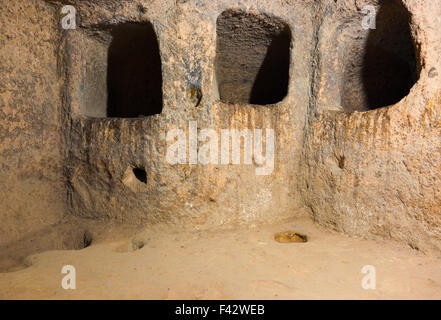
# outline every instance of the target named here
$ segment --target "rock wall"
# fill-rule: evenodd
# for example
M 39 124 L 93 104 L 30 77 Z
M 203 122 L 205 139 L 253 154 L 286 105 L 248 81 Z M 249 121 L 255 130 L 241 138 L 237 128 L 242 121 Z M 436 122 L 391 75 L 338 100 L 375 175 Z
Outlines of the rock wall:
M 41 232 L 58 222 L 65 210 L 66 196 L 62 165 L 60 126 L 61 102 L 61 85 L 58 67 L 58 47 L 60 43 L 60 33 L 56 26 L 55 9 L 44 2 L 36 0 L 16 1 L 5 0 L 0 3 L 0 221 L 0 246 L 19 241 L 24 237 Z
M 71 214 L 94 218 L 108 218 L 135 223 L 169 221 L 197 225 L 218 225 L 228 223 L 247 223 L 271 221 L 299 214 L 297 208 L 302 207 L 300 193 L 296 187 L 312 70 L 310 58 L 314 47 L 313 30 L 314 2 L 299 2 L 284 6 L 266 1 L 242 1 L 236 5 L 228 1 L 161 1 L 149 2 L 137 1 L 125 2 L 121 1 L 89 2 L 74 2 L 81 15 L 81 27 L 68 33 L 65 44 L 68 90 L 70 112 L 67 116 L 72 126 L 67 139 L 70 143 L 67 165 Z M 103 108 L 111 97 L 100 93 L 106 89 L 96 89 L 109 80 L 108 71 L 112 69 L 110 55 L 118 55 L 113 49 L 117 43 L 116 34 L 129 25 L 145 26 L 146 36 L 151 25 L 157 40 L 161 60 L 162 80 L 146 70 L 150 82 L 162 81 L 162 108 L 153 107 L 139 112 L 140 117 L 114 117 Z M 256 175 L 256 163 L 244 164 L 245 158 L 240 159 L 241 165 L 222 165 L 219 158 L 218 164 L 191 164 L 189 146 L 187 145 L 187 164 L 171 164 L 167 162 L 167 133 L 174 129 L 182 129 L 189 135 L 191 121 L 197 123 L 198 130 L 211 129 L 220 134 L 222 129 L 263 129 L 263 136 L 267 128 L 274 130 L 276 158 L 274 169 L 269 175 Z M 265 79 L 279 80 L 279 74 L 259 72 L 260 64 L 279 67 L 278 58 L 285 57 L 283 66 L 289 88 L 274 98 L 273 104 L 266 104 L 272 98 L 274 82 Z M 143 68 L 142 61 L 156 58 L 155 45 L 150 45 L 151 50 L 138 51 L 139 62 L 132 66 L 137 57 L 125 52 L 127 69 Z M 255 91 L 267 94 L 260 105 L 247 103 L 252 99 L 252 84 L 257 77 L 261 77 L 260 86 Z M 224 12 L 229 12 L 232 25 L 244 32 L 234 40 L 228 32 L 228 19 L 217 19 Z M 227 50 L 242 40 L 251 42 L 247 58 L 241 57 L 239 51 Z M 248 93 L 238 97 L 239 103 L 233 97 L 243 83 Z M 272 62 L 265 53 L 269 47 L 274 48 Z M 244 75 L 235 69 L 241 65 L 250 72 Z M 135 51 L 148 45 L 132 43 Z M 282 38 L 285 46 L 270 46 Z M 141 180 L 136 179 L 136 172 L 144 176 Z M 131 79 L 124 74 L 118 74 L 122 78 Z M 138 102 L 126 101 L 127 106 Z M 204 141 L 198 143 L 199 152 Z M 239 65 L 234 57 L 242 59 Z
M 368 238 L 376 236 L 404 241 L 416 248 L 423 249 L 440 248 L 441 231 L 441 36 L 437 30 L 441 24 L 441 3 L 437 1 L 409 1 L 384 1 L 387 10 L 394 5 L 395 21 L 401 18 L 396 15 L 407 11 L 414 46 L 419 79 L 407 95 L 402 96 L 399 102 L 391 106 L 380 104 L 368 111 L 344 112 L 345 87 L 352 84 L 338 85 L 341 81 L 346 81 L 343 68 L 352 62 L 344 60 L 354 54 L 353 43 L 363 44 L 364 50 L 375 50 L 381 55 L 394 54 L 393 48 L 381 51 L 391 43 L 379 42 L 378 47 L 370 48 L 369 41 L 376 34 L 361 36 L 347 36 L 340 44 L 347 54 L 330 50 L 330 44 L 343 34 L 355 34 L 351 28 L 354 20 L 360 20 L 360 11 L 347 1 L 338 1 L 334 4 L 323 5 L 324 16 L 320 32 L 319 51 L 316 56 L 318 81 L 313 94 L 315 98 L 311 104 L 304 143 L 303 158 L 300 162 L 304 176 L 299 186 L 314 219 L 319 223 L 350 235 Z M 394 28 L 388 28 L 388 20 L 382 21 L 378 19 L 376 32 L 397 33 Z M 396 55 L 399 62 L 407 61 L 401 54 L 409 55 L 405 47 Z M 403 77 L 403 66 L 399 66 L 396 74 L 399 82 Z M 386 84 L 380 78 L 377 83 L 380 92 Z M 365 93 L 369 90 L 369 80 L 363 89 Z M 356 109 L 363 105 L 363 100 L 358 100 L 360 104 L 355 104 Z M 382 11 L 374 1 L 369 1 Z M 369 56 L 369 52 L 360 53 Z M 387 90 L 393 90 L 393 84 Z
M 196 226 L 265 222 L 302 215 L 306 207 L 316 222 L 352 236 L 397 239 L 423 250 L 441 247 L 441 36 L 438 31 L 441 21 L 441 2 L 435 1 L 401 0 L 270 1 L 255 0 L 81 1 L 26 1 L 19 4 L 10 1 L 0 6 L 0 32 L 2 61 L 1 68 L 1 192 L 2 234 L 12 241 L 28 232 L 56 222 L 62 215 L 135 223 L 171 222 Z M 275 144 L 274 169 L 267 175 L 258 175 L 256 169 L 262 169 L 255 156 L 246 164 L 245 143 L 241 148 L 240 164 L 222 164 L 220 154 L 214 164 L 196 164 L 190 136 L 204 129 L 213 129 L 220 143 L 222 129 L 274 130 Z M 186 133 L 185 164 L 171 164 L 166 153 L 174 141 L 166 138 L 176 128 Z M 77 10 L 77 29 L 64 31 L 60 26 L 61 7 L 72 4 Z M 362 28 L 367 4 L 377 11 L 376 29 Z M 194 149 L 203 152 L 207 137 L 202 137 Z

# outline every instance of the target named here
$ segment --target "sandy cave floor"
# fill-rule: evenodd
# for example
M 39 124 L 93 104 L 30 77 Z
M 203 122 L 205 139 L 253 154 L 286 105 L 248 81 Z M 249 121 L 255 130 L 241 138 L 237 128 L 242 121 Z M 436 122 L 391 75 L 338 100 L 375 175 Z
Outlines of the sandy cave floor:
M 307 219 L 297 219 L 271 225 L 208 231 L 179 231 L 164 227 L 156 227 L 140 232 L 134 237 L 128 237 L 128 231 L 116 232 L 82 250 L 49 251 L 33 255 L 26 259 L 29 267 L 14 272 L 0 273 L 0 299 L 412 299 L 441 299 L 441 255 L 425 254 L 395 242 L 352 239 L 317 226 Z M 275 242 L 272 237 L 277 231 L 294 230 L 308 235 L 310 242 L 283 244 Z M 365 265 L 375 265 L 377 279 L 376 290 L 364 290 L 361 285 L 364 275 L 360 272 Z M 76 290 L 64 290 L 61 286 L 63 265 L 73 265 L 76 269 Z

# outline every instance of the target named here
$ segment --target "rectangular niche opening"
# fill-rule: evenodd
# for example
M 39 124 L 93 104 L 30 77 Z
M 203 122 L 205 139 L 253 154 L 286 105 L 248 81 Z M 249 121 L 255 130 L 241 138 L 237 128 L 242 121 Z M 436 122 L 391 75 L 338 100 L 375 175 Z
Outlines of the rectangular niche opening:
M 358 31 L 359 25 L 348 25 L 351 31 L 357 35 L 357 42 L 346 44 L 346 54 L 344 58 L 345 71 L 341 78 L 343 85 L 341 101 L 343 109 L 347 112 L 372 110 L 396 104 L 408 94 L 419 78 L 417 57 L 409 24 L 410 14 L 401 0 L 380 1 L 376 14 L 376 24 L 375 29 L 371 29 L 364 33 Z
M 291 32 L 289 26 L 281 20 L 264 15 L 257 15 L 236 10 L 227 10 L 221 14 L 217 20 L 217 37 L 215 71 L 220 100 L 229 103 L 248 103 L 258 105 L 265 105 L 278 103 L 284 99 L 288 92 L 291 42 Z
M 162 97 L 162 78 L 161 61 L 158 42 L 155 32 L 151 24 L 139 24 L 127 23 L 112 28 L 112 39 L 108 50 L 107 85 L 108 92 L 107 111 L 107 117 L 119 117 L 126 118 L 142 116 L 149 116 L 161 113 L 163 104 Z
M 83 48 L 81 70 L 76 71 L 81 75 L 78 90 L 78 109 L 80 113 L 90 117 L 103 118 L 135 118 L 160 114 L 163 107 L 162 82 L 162 72 L 158 39 L 151 23 L 125 23 L 113 26 L 100 26 L 84 34 L 81 41 Z

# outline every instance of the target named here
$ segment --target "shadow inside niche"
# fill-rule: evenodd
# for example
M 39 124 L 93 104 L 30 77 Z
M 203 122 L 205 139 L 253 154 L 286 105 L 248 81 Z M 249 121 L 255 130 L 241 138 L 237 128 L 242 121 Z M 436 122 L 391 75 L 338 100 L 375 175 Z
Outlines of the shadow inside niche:
M 158 42 L 155 32 L 151 24 L 144 24 L 126 23 L 112 28 L 112 39 L 108 53 L 107 87 L 108 91 L 107 117 L 120 117 L 125 118 L 130 117 L 147 116 L 161 113 L 163 104 L 162 89 L 162 78 L 161 61 Z
M 401 99 L 408 95 L 411 89 L 418 79 L 417 65 L 415 51 L 409 25 L 410 16 L 408 11 L 403 5 L 400 0 L 383 0 L 377 14 L 376 29 L 370 29 L 363 58 L 362 79 L 363 87 L 365 94 L 365 105 L 364 109 L 369 110 L 391 105 L 398 103 Z
M 273 38 L 269 47 L 268 48 L 266 55 L 257 75 L 251 91 L 249 103 L 253 104 L 262 105 L 273 104 L 283 100 L 288 92 L 290 57 L 290 51 L 291 35 L 289 30 L 285 28 L 285 30 Z

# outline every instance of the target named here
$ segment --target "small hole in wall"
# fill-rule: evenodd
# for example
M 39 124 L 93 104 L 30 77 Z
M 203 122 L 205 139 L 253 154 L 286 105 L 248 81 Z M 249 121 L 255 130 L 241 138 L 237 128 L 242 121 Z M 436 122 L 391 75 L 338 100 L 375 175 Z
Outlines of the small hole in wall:
M 84 233 L 83 238 L 83 248 L 87 248 L 88 247 L 92 244 L 93 240 L 93 236 L 90 232 L 86 230 Z
M 79 250 L 84 249 L 90 246 L 93 242 L 93 236 L 91 232 L 87 230 L 83 230 L 79 229 L 81 230 L 67 230 L 63 235 L 63 249 L 71 250 L 72 249 Z
M 351 112 L 356 110 L 365 111 L 395 104 L 407 95 L 418 79 L 417 64 L 415 50 L 409 25 L 410 15 L 400 0 L 385 0 L 380 2 L 376 18 L 376 29 L 370 29 L 363 41 L 363 47 L 361 51 L 352 47 L 345 59 L 345 73 L 343 79 L 343 89 L 342 104 L 345 111 Z
M 287 94 L 289 78 L 291 31 L 287 24 L 278 19 L 269 17 L 265 15 L 256 15 L 234 10 L 227 10 L 218 17 L 217 24 L 217 40 L 215 69 L 220 99 L 225 102 L 234 103 L 247 103 L 259 105 L 273 104 L 282 101 Z
M 134 168 L 133 171 L 134 174 L 137 179 L 141 182 L 145 184 L 147 183 L 147 174 L 145 170 L 146 169 L 138 168 Z
M 107 117 L 124 117 L 122 118 L 145 116 L 160 114 L 162 110 L 162 78 L 161 61 L 158 42 L 155 32 L 151 24 L 144 24 L 126 23 L 112 28 L 111 32 L 112 38 L 108 52 L 107 75 L 107 89 L 108 93 L 107 112 Z

